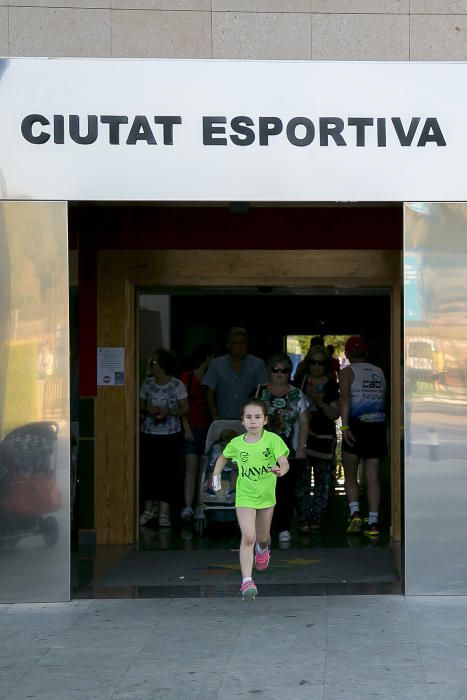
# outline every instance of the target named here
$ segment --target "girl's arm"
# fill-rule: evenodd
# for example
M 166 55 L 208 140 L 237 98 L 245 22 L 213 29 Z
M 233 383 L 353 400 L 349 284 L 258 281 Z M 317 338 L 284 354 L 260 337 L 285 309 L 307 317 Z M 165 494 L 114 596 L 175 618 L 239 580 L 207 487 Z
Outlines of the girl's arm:
M 220 474 L 226 465 L 229 460 L 221 453 L 217 459 L 215 465 L 212 475 L 211 483 L 211 487 L 213 491 L 218 491 L 221 489 L 220 480 Z
M 215 465 L 213 472 L 213 476 L 221 473 L 228 461 L 228 459 L 221 453 L 217 459 Z
M 271 467 L 271 471 L 275 473 L 277 477 L 284 476 L 289 470 L 289 463 L 287 458 L 284 454 L 277 459 L 277 464 Z

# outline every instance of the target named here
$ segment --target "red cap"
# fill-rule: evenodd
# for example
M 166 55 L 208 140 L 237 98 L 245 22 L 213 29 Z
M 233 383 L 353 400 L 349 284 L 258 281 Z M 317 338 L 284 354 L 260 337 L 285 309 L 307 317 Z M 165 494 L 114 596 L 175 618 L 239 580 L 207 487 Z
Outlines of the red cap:
M 365 341 L 362 336 L 352 336 L 345 342 L 345 351 L 346 355 L 362 355 L 366 353 L 367 349 Z

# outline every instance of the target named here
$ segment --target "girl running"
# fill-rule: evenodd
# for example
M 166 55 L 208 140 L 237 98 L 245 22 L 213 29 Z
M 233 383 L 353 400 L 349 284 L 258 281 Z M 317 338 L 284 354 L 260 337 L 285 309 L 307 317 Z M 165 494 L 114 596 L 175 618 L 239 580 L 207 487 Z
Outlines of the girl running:
M 246 433 L 231 440 L 216 461 L 213 473 L 213 490 L 220 490 L 220 474 L 229 459 L 235 461 L 238 467 L 238 477 L 236 487 L 236 513 L 241 531 L 240 564 L 242 575 L 242 584 L 240 590 L 243 599 L 255 598 L 258 591 L 252 578 L 253 558 L 255 563 L 256 570 L 261 571 L 268 567 L 270 556 L 270 528 L 276 499 L 275 492 L 277 477 L 286 474 L 289 469 L 287 457 L 289 451 L 283 440 L 278 435 L 263 429 L 267 422 L 267 406 L 262 400 L 251 399 L 242 407 L 241 418 Z

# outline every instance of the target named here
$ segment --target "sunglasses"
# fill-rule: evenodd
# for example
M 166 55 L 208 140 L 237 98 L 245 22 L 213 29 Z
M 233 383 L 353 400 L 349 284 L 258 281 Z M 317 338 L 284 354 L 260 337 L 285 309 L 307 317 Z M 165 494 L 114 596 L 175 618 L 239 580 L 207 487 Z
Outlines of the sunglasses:
M 321 366 L 325 366 L 326 364 L 326 362 L 325 361 L 317 360 L 310 360 L 309 364 L 312 365 Z
M 290 373 L 290 369 L 288 368 L 272 367 L 271 370 L 271 372 L 276 374 L 277 373 L 288 374 Z

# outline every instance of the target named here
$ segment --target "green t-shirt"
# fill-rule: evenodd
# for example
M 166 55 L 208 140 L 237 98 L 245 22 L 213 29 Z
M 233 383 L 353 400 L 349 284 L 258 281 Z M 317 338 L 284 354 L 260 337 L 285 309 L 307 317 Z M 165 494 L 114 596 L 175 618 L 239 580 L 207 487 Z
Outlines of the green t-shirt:
M 276 505 L 275 490 L 277 477 L 271 470 L 280 456 L 289 454 L 289 450 L 282 438 L 271 432 L 264 430 L 261 439 L 254 443 L 245 442 L 243 434 L 231 440 L 223 451 L 224 457 L 234 460 L 238 467 L 238 475 L 236 487 L 236 499 L 235 506 L 240 507 L 249 507 L 257 509 L 262 509 Z

